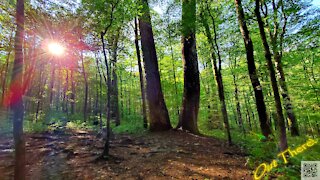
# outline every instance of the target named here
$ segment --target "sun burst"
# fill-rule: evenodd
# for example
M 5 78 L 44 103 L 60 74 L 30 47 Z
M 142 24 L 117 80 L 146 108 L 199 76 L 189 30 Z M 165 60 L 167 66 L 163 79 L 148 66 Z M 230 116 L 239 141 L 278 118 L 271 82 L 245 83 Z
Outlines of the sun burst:
M 65 52 L 65 47 L 61 44 L 57 42 L 50 42 L 48 45 L 48 49 L 49 53 L 51 53 L 53 55 L 58 56 L 62 56 Z

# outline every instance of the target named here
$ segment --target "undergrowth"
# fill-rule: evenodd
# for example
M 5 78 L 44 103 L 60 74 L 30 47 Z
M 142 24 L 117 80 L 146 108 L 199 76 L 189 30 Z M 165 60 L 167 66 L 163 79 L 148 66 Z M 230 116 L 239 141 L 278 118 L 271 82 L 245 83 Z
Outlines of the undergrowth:
M 254 172 L 258 166 L 262 163 L 270 164 L 274 160 L 278 161 L 278 166 L 274 168 L 269 172 L 266 173 L 263 179 L 268 179 L 273 178 L 286 180 L 289 179 L 291 180 L 300 179 L 301 174 L 301 161 L 319 161 L 320 157 L 320 141 L 315 145 L 305 150 L 299 154 L 293 157 L 288 158 L 288 162 L 286 165 L 281 157 L 282 156 L 277 156 L 280 152 L 278 145 L 278 141 L 275 140 L 271 141 L 261 142 L 261 135 L 258 133 L 251 132 L 245 135 L 243 133 L 236 130 L 231 131 L 233 143 L 239 146 L 245 150 L 248 154 L 247 161 L 247 166 Z M 298 137 L 291 137 L 289 133 L 287 136 L 289 149 L 293 150 L 307 142 L 308 139 L 314 139 L 318 137 L 307 136 L 303 135 Z M 202 133 L 216 138 L 226 140 L 226 135 L 225 131 L 218 129 L 210 130 L 206 129 L 202 129 Z
M 278 141 L 274 140 L 264 142 L 262 136 L 259 132 L 251 131 L 245 133 L 241 132 L 235 127 L 231 127 L 232 142 L 248 153 L 246 165 L 254 172 L 257 167 L 262 163 L 270 164 L 274 160 L 278 161 L 278 166 L 265 174 L 264 179 L 274 178 L 281 179 L 300 179 L 301 161 L 319 161 L 320 157 L 320 140 L 316 145 L 305 150 L 296 156 L 290 158 L 288 163 L 284 164 L 282 158 L 277 156 L 280 151 L 278 148 Z M 100 126 L 98 117 L 90 116 L 87 121 L 83 121 L 83 114 L 66 115 L 65 113 L 57 112 L 53 112 L 46 115 L 39 116 L 38 120 L 35 122 L 35 115 L 31 114 L 25 117 L 24 124 L 24 131 L 30 133 L 38 133 L 46 131 L 54 131 L 64 126 L 68 129 L 100 131 Z M 142 115 L 132 113 L 130 114 L 126 114 L 121 120 L 121 124 L 117 127 L 112 120 L 111 127 L 114 132 L 119 134 L 123 133 L 130 134 L 143 134 L 148 131 L 143 126 Z M 202 134 L 221 139 L 226 140 L 226 132 L 222 128 L 208 129 L 208 125 L 203 121 L 199 121 L 199 129 Z M 294 149 L 303 144 L 309 139 L 318 138 L 303 135 L 298 137 L 291 137 L 289 134 L 287 135 L 289 148 Z M 8 118 L 10 116 L 2 114 L 0 118 L 0 131 L 2 135 L 5 134 L 11 135 L 12 131 L 12 124 Z M 102 128 L 106 128 L 106 117 L 103 115 Z

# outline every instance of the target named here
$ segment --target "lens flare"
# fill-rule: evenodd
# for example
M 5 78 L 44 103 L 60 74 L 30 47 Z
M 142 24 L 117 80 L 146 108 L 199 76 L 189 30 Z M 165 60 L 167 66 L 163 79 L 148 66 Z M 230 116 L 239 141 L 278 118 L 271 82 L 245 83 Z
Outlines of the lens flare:
M 63 55 L 65 51 L 65 48 L 60 44 L 56 42 L 50 42 L 48 45 L 48 50 L 52 55 L 59 56 Z

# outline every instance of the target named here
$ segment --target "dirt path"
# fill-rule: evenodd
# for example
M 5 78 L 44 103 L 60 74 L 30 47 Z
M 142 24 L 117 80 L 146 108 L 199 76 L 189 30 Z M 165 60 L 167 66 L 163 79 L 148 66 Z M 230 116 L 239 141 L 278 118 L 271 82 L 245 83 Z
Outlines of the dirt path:
M 245 154 L 236 147 L 228 147 L 226 142 L 210 138 L 194 136 L 180 131 L 173 131 L 162 133 L 150 133 L 139 136 L 127 135 L 116 135 L 111 144 L 110 154 L 113 156 L 109 161 L 95 160 L 103 150 L 103 140 L 97 138 L 95 134 L 91 132 L 81 131 L 70 131 L 66 133 L 57 133 L 27 134 L 27 163 L 28 179 L 109 179 L 218 179 L 251 179 L 250 171 L 245 165 Z M 0 142 L 0 179 L 12 179 L 13 175 L 13 157 L 12 140 L 7 138 L 1 137 Z

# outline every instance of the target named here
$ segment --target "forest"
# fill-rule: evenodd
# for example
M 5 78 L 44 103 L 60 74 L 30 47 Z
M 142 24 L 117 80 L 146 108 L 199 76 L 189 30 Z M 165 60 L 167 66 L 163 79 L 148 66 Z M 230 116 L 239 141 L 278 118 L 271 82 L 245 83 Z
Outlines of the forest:
M 320 178 L 320 131 L 320 0 L 100 0 L 0 0 L 0 179 L 151 179 L 281 179 Z

